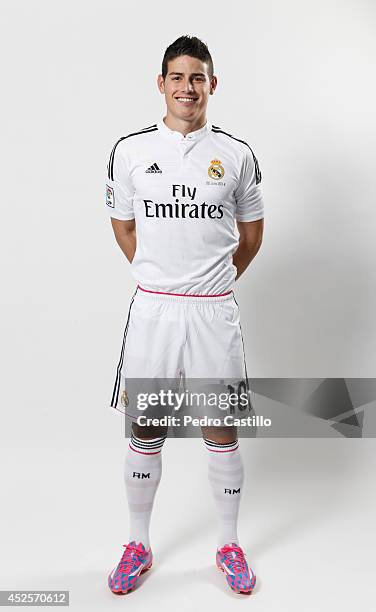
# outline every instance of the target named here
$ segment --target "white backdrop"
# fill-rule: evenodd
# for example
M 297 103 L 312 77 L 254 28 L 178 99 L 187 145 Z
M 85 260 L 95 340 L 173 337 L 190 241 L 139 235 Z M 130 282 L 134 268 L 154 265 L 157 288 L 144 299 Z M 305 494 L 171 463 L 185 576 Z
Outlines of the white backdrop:
M 164 114 L 164 101 L 155 83 L 165 47 L 182 34 L 194 34 L 209 44 L 219 85 L 209 102 L 208 116 L 213 123 L 250 143 L 259 159 L 265 203 L 265 230 L 262 248 L 235 288 L 242 315 L 249 377 L 374 377 L 376 372 L 375 175 L 376 135 L 374 61 L 376 49 L 376 6 L 368 0 L 264 1 L 203 3 L 94 1 L 1 1 L 0 6 L 0 40 L 2 61 L 2 112 L 1 165 L 3 172 L 3 221 L 1 225 L 2 301 L 2 425 L 0 433 L 5 470 L 12 492 L 5 510 L 12 526 L 7 559 L 15 561 L 30 531 L 26 523 L 12 522 L 18 502 L 34 508 L 32 526 L 40 515 L 33 491 L 44 489 L 46 475 L 35 490 L 31 484 L 40 472 L 32 470 L 33 460 L 50 465 L 48 481 L 59 526 L 64 522 L 58 499 L 67 486 L 76 509 L 90 468 L 89 456 L 103 452 L 103 465 L 121 481 L 122 418 L 108 409 L 128 305 L 134 286 L 126 260 L 115 241 L 103 199 L 108 154 L 118 137 L 157 121 Z M 60 458 L 70 453 L 68 474 L 58 470 L 59 478 L 54 478 L 56 452 Z M 110 517 L 112 501 L 108 501 L 101 514 L 103 531 Z M 26 473 L 30 488 L 27 499 L 17 497 L 25 483 Z M 40 566 L 48 566 L 49 550 Z M 14 477 L 10 466 L 21 468 Z

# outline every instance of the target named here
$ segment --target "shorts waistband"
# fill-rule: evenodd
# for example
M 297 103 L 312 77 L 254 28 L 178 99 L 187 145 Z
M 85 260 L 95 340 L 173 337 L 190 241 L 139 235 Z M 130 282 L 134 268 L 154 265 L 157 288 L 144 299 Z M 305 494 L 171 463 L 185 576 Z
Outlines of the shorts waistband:
M 184 294 L 161 292 L 157 292 L 145 289 L 138 285 L 136 291 L 136 295 L 147 300 L 168 301 L 190 303 L 215 302 L 221 302 L 233 299 L 233 292 L 232 290 L 219 294 Z

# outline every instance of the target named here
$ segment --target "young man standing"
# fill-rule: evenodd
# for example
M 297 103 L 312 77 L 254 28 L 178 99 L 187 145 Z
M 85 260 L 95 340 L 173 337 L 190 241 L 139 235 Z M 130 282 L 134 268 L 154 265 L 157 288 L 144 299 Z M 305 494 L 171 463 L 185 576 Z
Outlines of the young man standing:
M 248 144 L 209 122 L 205 114 L 209 98 L 216 91 L 217 79 L 213 72 L 213 62 L 207 46 L 196 37 L 182 36 L 167 48 L 157 82 L 167 106 L 166 116 L 158 122 L 121 138 L 113 147 L 108 164 L 107 203 L 116 240 L 129 261 L 138 285 L 130 305 L 111 403 L 132 419 L 132 432 L 125 462 L 125 479 L 130 518 L 130 535 L 120 561 L 109 576 L 108 583 L 112 593 L 123 594 L 134 588 L 139 576 L 153 565 L 149 537 L 149 525 L 155 495 L 161 476 L 161 453 L 167 432 L 166 427 L 136 423 L 140 414 L 125 389 L 125 381 L 141 377 L 150 379 L 207 378 L 223 383 L 230 380 L 248 389 L 248 384 L 238 307 L 233 294 L 233 285 L 258 252 L 262 241 L 264 209 L 260 188 L 261 176 L 256 157 Z M 208 454 L 210 482 L 218 514 L 217 566 L 222 570 L 230 587 L 238 593 L 250 593 L 254 587 L 256 578 L 246 561 L 238 539 L 237 522 L 244 472 L 235 426 L 201 427 Z

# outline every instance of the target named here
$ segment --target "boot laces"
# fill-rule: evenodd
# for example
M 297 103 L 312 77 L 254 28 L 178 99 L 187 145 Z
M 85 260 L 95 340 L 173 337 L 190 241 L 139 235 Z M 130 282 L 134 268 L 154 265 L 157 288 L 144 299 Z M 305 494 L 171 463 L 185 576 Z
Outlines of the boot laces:
M 132 543 L 132 544 L 128 543 L 123 545 L 125 549 L 119 564 L 119 570 L 126 573 L 134 566 L 135 561 L 139 561 L 139 557 L 143 555 L 143 552 L 139 547 Z
M 236 571 L 245 572 L 247 567 L 245 558 L 245 554 L 239 546 L 231 545 L 226 545 L 221 549 L 221 553 L 225 556 L 226 562 L 231 569 L 235 569 Z

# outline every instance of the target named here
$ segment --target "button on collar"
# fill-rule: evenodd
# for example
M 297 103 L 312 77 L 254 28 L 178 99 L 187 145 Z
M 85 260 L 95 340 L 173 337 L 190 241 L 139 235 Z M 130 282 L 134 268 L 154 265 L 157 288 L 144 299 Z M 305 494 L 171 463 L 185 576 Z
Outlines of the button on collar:
M 211 124 L 207 121 L 204 126 L 194 131 L 189 133 L 184 137 L 182 133 L 177 131 L 173 130 L 166 125 L 163 119 L 157 123 L 158 129 L 164 134 L 175 139 L 180 142 L 185 143 L 200 139 L 202 137 L 211 130 Z

